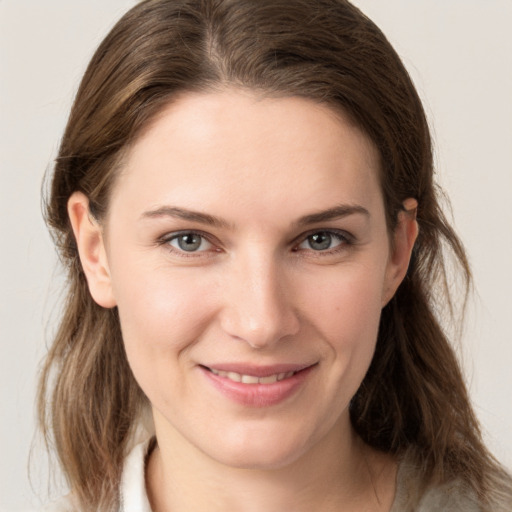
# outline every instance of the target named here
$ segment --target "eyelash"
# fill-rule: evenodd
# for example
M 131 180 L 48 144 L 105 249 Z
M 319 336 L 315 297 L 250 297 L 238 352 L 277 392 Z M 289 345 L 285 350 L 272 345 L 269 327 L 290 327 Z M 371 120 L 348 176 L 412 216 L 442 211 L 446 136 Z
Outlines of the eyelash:
M 158 239 L 158 245 L 165 246 L 167 250 L 172 253 L 184 258 L 194 258 L 211 256 L 222 251 L 211 239 L 211 235 L 200 231 L 190 230 L 184 230 L 167 234 Z M 351 246 L 355 244 L 355 240 L 353 236 L 345 231 L 330 229 L 317 229 L 301 234 L 294 243 L 292 252 L 301 254 L 300 245 L 306 242 L 311 237 L 315 235 L 325 234 L 340 242 L 335 247 L 325 250 L 303 249 L 315 257 L 332 256 L 347 249 L 347 246 Z M 172 241 L 176 240 L 186 235 L 199 237 L 214 247 L 214 250 L 192 251 L 188 251 L 176 248 L 171 245 Z
M 347 247 L 354 245 L 355 241 L 354 237 L 346 231 L 331 229 L 316 229 L 303 234 L 299 238 L 299 242 L 294 245 L 293 252 L 300 252 L 299 246 L 308 241 L 309 238 L 315 235 L 328 235 L 339 242 L 337 246 L 324 250 L 305 249 L 309 252 L 308 256 L 323 257 L 335 255 L 347 249 Z
M 158 245 L 165 246 L 168 251 L 181 257 L 186 258 L 192 258 L 205 257 L 206 255 L 211 256 L 215 253 L 221 252 L 221 249 L 217 248 L 213 251 L 209 250 L 203 251 L 189 251 L 181 250 L 172 246 L 171 242 L 187 235 L 200 237 L 204 241 L 210 244 L 214 247 L 216 247 L 215 243 L 211 241 L 211 236 L 201 231 L 189 230 L 184 230 L 171 233 L 165 235 L 158 240 Z

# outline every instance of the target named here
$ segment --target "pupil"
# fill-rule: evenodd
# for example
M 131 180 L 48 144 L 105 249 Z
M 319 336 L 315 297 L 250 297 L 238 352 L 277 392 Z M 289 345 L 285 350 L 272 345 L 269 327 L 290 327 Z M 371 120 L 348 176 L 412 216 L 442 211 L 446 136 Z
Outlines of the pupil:
M 311 248 L 317 250 L 324 250 L 329 248 L 331 244 L 332 239 L 330 234 L 326 233 L 317 233 L 310 236 L 309 241 Z
M 185 251 L 195 251 L 200 247 L 201 243 L 201 237 L 195 234 L 185 234 L 178 238 L 178 244 L 181 249 Z

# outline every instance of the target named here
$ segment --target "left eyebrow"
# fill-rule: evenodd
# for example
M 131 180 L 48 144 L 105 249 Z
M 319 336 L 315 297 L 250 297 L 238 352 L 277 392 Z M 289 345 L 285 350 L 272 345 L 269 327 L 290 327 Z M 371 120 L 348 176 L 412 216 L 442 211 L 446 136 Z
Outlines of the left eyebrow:
M 365 208 L 359 205 L 340 205 L 329 209 L 306 215 L 297 220 L 294 224 L 300 227 L 301 226 L 340 219 L 352 215 L 358 214 L 370 218 L 370 212 Z

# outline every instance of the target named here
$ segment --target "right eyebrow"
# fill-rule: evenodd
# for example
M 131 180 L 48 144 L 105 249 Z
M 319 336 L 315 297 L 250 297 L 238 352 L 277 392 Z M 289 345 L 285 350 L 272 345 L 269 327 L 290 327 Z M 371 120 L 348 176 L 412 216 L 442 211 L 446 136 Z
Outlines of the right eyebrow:
M 352 215 L 359 214 L 369 218 L 371 213 L 367 209 L 360 205 L 343 204 L 330 208 L 326 210 L 306 215 L 300 218 L 296 223 L 296 225 L 301 226 L 335 220 Z
M 201 212 L 173 206 L 162 206 L 151 210 L 145 211 L 141 216 L 142 219 L 152 218 L 169 217 L 185 220 L 219 228 L 230 228 L 231 226 L 227 221 L 219 217 L 214 216 Z

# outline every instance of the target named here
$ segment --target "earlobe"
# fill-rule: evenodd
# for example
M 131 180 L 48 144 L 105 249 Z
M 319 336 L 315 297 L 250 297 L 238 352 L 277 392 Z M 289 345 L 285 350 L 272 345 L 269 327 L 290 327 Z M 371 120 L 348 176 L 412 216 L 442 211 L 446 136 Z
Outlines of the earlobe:
M 116 302 L 113 294 L 109 268 L 102 229 L 100 225 L 93 217 L 90 212 L 88 199 L 82 192 L 75 192 L 70 197 L 67 204 L 68 214 L 76 241 L 80 259 L 87 281 L 91 295 L 96 303 L 105 308 L 111 308 L 115 306 Z
M 383 301 L 382 306 L 385 306 L 391 299 L 406 275 L 415 241 L 418 235 L 419 229 L 416 217 L 418 202 L 412 198 L 407 198 L 403 204 L 403 210 L 399 212 L 397 224 L 393 234 L 393 240 L 391 252 L 386 272 L 386 280 L 383 292 Z

